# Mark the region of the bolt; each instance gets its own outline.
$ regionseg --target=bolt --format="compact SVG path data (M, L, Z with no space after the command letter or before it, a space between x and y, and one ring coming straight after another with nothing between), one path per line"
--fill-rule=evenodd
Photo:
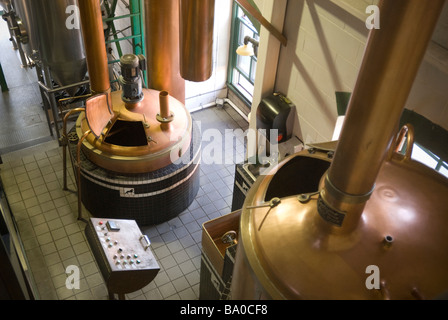
M383 242L384 247L389 248L392 244L394 240L392 236L388 235L384 237Z

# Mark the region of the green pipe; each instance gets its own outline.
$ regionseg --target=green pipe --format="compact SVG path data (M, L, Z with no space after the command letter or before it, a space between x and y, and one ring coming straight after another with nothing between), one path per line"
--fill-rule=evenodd
M143 18L143 11L144 13L143 5L143 1L139 0L130 0L130 13L136 15L131 18L132 34L135 35L140 35L140 38L136 38L133 40L134 54L139 55L139 54L146 55L145 48L145 37L143 23L144 23ZM148 82L147 75L147 71L143 69L143 78L144 86L146 86Z
M129 14L120 16L115 16L103 19L103 22L107 22L106 23L111 21L123 19L128 18L139 17L140 15L140 13L131 13L133 14Z
M112 5L112 7L109 7L109 1L105 1L105 6L108 18L112 17L114 17L115 12L117 4L117 0L113 0ZM108 26L105 32L106 34L106 39L109 34L111 29L115 40L119 39L118 38L114 22L114 19L107 21L107 26ZM120 55L120 58L123 54L120 43L118 41L115 41L119 57ZM112 42L106 41L106 45L107 44Z
M138 55L140 54L144 54L143 38L142 15L143 10L142 9L142 5L140 0L130 0L130 11L131 15L134 14L136 15L131 18L132 35L140 35L140 37L133 40L134 54Z
M133 36L128 36L124 37L111 40L106 41L106 44L115 43L120 41L132 39L138 38L141 36L139 35L131 35Z

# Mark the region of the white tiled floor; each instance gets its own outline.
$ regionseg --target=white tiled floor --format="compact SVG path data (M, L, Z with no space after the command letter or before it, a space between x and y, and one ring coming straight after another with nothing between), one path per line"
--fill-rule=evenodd
M17 222L40 299L51 300L76 299L103 300L108 299L108 294L104 283L84 234L85 223L77 220L77 199L72 171L69 166L69 191L62 191L63 170L62 150L54 141L33 148L3 155L3 163L0 167L0 172L12 212ZM154 281L139 291L126 295L127 299L148 299L152 300L185 299L192 300L199 299L202 223L230 212L234 179L234 163L224 165L214 164L201 164L201 185L198 195L189 208L170 221L154 226L140 226L143 233L149 236L153 250L161 269ZM227 129L247 129L247 123L229 105L222 108L213 107L192 114L195 121L201 121L202 129L213 128L223 131ZM66 269L69 265L79 266L81 273L80 289L67 289L65 285L67 276ZM238 144L244 144L244 140L236 139L235 152L242 150ZM84 208L83 216L88 214Z

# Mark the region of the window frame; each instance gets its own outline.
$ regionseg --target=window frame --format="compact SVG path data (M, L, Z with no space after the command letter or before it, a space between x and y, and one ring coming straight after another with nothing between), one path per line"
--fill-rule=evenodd
M242 77L246 81L253 87L255 83L255 78L257 61L258 59L254 56L250 57L249 75L239 67L238 62L239 57L236 51L239 46L243 45L243 39L240 38L242 27L243 26L252 31L252 37L258 40L259 36L258 32L249 20L241 18L238 14L239 10L243 11L243 10L236 1L233 1L232 13L231 34L230 44L229 61L227 76L227 84L229 89L234 93L250 108L252 104L253 92L252 88L252 92L245 86L240 84L238 77ZM253 79L250 78L253 73Z
M421 163L429 167L448 178L448 176L441 172L442 167L443 168L448 171L448 163L447 163L442 159L438 156L436 155L428 149L424 147L420 144L414 142L414 148L417 147L419 148L437 163L434 167L430 166L429 164L411 156L412 159Z

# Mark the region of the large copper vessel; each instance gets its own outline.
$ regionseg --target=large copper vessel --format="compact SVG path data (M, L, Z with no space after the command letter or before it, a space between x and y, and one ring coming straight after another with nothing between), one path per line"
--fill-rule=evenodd
M280 164L271 175L260 177L249 192L242 212L237 254L231 289L232 299L435 299L448 291L448 234L445 229L448 224L448 180L433 170L411 159L412 143L412 127L408 128L408 148L405 155L396 152L398 122L444 1L385 0L380 3L381 29L371 31L357 83L350 103L344 127L333 160L326 159L325 155L302 153L294 155ZM328 170L324 170L322 161L327 163Z
M125 173L145 173L162 168L178 160L190 146L192 125L191 117L182 102L174 98L169 90L173 89L169 74L163 73L157 76L168 81L157 89L142 89L141 97L135 101L128 101L123 98L123 91L111 92L109 78L100 7L97 2L86 0L79 0L82 27L86 46L86 51L91 87L94 94L105 94L107 98L98 102L87 101L87 112L82 114L77 120L77 134L79 138L86 136L83 142L83 150L88 159L102 168L116 172ZM167 121L157 115L164 112L163 108L169 108L168 112L174 116ZM92 123L97 122L98 118L105 119L105 123L98 129L93 127ZM132 56L129 61L132 70L137 70L139 61L133 62ZM91 102L99 105L91 107L93 111L89 114L89 109ZM164 55L171 59L171 55L165 52ZM161 9L152 6L151 10ZM159 52L160 48L154 51Z
M111 91L101 10L99 1L79 0L79 4L92 96L85 101L85 108L72 109L64 118L64 142L63 161L66 161L66 144L75 162L78 192L78 219L82 219L82 204L94 216L107 216L111 218L136 220L139 225L150 225L162 223L175 217L189 206L199 190L200 139L198 126L193 124L191 116L182 101L185 95L184 81L179 75L178 64L174 63L178 55L178 34L176 44L170 41L174 30L168 27L173 19L178 26L179 19L177 1L146 1L146 20L159 26L147 38L161 40L158 47L149 47L149 89L144 88L142 75L147 65L145 56L126 54L120 57L120 91ZM80 113L75 126L67 133L67 118L74 113ZM64 166L64 189L67 189L66 170Z
M160 122L157 117L160 112L160 92L152 89L143 89L144 99L140 102L133 105L124 103L121 92L111 92L111 103L113 116L109 124L104 129L104 134L99 138L92 133L88 135L83 144L83 151L90 160L101 167L115 172L128 173L143 173L157 170L177 161L186 151L190 147L192 124L192 120L190 115L183 104L169 95L169 108L174 116L172 122L168 123ZM83 114L77 121L77 136L82 137L84 133L90 130L89 123Z

